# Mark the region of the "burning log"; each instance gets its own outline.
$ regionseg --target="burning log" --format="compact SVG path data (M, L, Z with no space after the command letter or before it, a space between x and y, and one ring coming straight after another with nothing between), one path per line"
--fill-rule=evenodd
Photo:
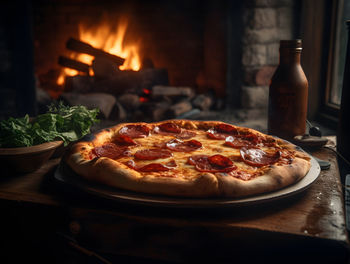
M99 91L109 93L114 95L118 97L122 94L127 93L134 93L139 94L143 91L140 86L141 81L139 72L129 71L120 71L110 78L100 79L95 79L95 82L92 84L91 89L93 91Z
M109 53L100 49L95 48L89 44L73 38L71 38L67 41L66 46L67 48L74 51L91 55L91 56L104 58L109 60L112 61L118 65L118 66L123 64L125 60L126 59L124 59L120 57Z
M58 60L58 64L64 67L70 68L76 70L80 72L82 72L88 75L89 74L89 70L90 66L87 64L62 56L59 56Z
M125 70L121 71L117 71L113 77L96 80L96 79L91 88L92 91L96 91L107 92L112 94L118 96L124 93L134 93L138 95L142 95L144 93L143 89L151 89L152 86L160 84L165 85L168 83L168 72L164 69L147 69L138 71Z
M92 68L94 73L95 78L102 79L111 78L116 75L119 71L118 66L113 62L108 59L99 57L97 57L93 60L92 64Z

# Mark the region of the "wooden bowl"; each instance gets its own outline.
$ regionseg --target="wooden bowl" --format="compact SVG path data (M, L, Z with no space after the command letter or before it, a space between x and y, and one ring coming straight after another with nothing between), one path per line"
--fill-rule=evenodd
M63 144L63 141L54 141L28 147L8 148L0 148L0 164L5 167L16 172L25 173L32 172L38 169L50 158L57 148Z

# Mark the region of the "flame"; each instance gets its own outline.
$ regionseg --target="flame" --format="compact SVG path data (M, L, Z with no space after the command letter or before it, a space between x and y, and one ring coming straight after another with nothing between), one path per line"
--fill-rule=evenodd
M138 71L141 66L141 62L139 54L139 46L136 44L131 44L125 45L124 41L128 25L128 19L122 18L118 24L117 28L113 29L111 25L105 21L96 27L90 28L83 24L79 24L79 37L81 41L88 43L96 48L98 48L110 53L116 55L125 59L124 65L119 66L119 70L129 70ZM76 54L72 53L69 57L87 64L91 65L94 57L86 54ZM57 85L63 85L65 76L73 76L78 74L78 72L72 69L64 68L57 81ZM90 75L94 75L92 69L90 69Z

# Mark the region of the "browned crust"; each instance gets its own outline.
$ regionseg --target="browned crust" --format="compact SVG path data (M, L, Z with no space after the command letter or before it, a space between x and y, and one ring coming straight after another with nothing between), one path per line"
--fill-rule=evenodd
M204 174L192 181L183 180L178 178L160 177L146 176L144 177L138 172L129 168L125 165L117 161L102 157L100 158L96 158L90 161L84 160L79 153L75 153L68 158L67 161L68 165L77 173L89 181L102 183L110 186L133 191L145 193L189 197L199 197L218 196L218 182L216 177L212 174L208 173Z
M122 126L133 124L143 124L148 126L152 129L158 125L167 122L173 122L184 128L206 130L218 124L225 124L224 122L216 121L171 120L164 120L166 121L151 123L122 123L96 133L92 139L76 143L71 149L67 155L65 161L76 173L88 180L119 188L143 193L190 197L240 197L258 194L277 190L292 184L298 181L306 175L310 168L310 159L308 155L300 150L294 145L281 139L276 139L279 145L286 149L293 151L295 157L292 163L287 165L273 165L262 175L248 181L244 181L224 174L203 173L197 178L193 180L187 180L174 177L157 177L150 175L143 176L138 172L117 161L102 157L91 160L84 159L84 154L88 153L93 147L101 145L112 140ZM266 137L274 138L253 129L238 127L240 130L254 133Z
M218 175L219 187L219 192L222 196L227 197L241 197L264 193L273 191L278 190L297 182L303 178L306 175L310 168L310 163L306 160L299 158L295 158L292 164L288 165L278 166L273 166L264 174L253 179L248 181L244 181L231 177L222 174Z

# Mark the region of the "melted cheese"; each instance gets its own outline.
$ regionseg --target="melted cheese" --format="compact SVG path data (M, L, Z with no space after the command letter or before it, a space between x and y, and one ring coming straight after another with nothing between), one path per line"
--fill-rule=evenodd
M179 179L183 178L185 180L193 180L203 173L196 170L193 165L187 164L188 158L193 155L206 155L210 156L218 154L229 157L238 168L247 171L256 172L258 168L248 165L241 161L237 161L240 156L240 150L229 146L224 145L225 140L213 139L207 137L206 131L202 130L195 130L196 136L189 139L185 139L184 141L194 139L202 143L202 148L189 152L181 152L171 151L173 156L168 158L151 160L140 160L134 158L134 154L139 150L156 148L175 138L174 136L151 133L148 137L142 138L134 138L134 140L138 145L128 147L132 156L118 158L117 162L125 163L130 160L134 160L137 166L142 166L153 163L160 163L164 165L174 159L177 165L175 168L168 171L152 172L139 172L143 175L158 177L175 177ZM269 151L274 151L274 149L270 147L261 147L262 150ZM90 152L93 147L91 146Z

